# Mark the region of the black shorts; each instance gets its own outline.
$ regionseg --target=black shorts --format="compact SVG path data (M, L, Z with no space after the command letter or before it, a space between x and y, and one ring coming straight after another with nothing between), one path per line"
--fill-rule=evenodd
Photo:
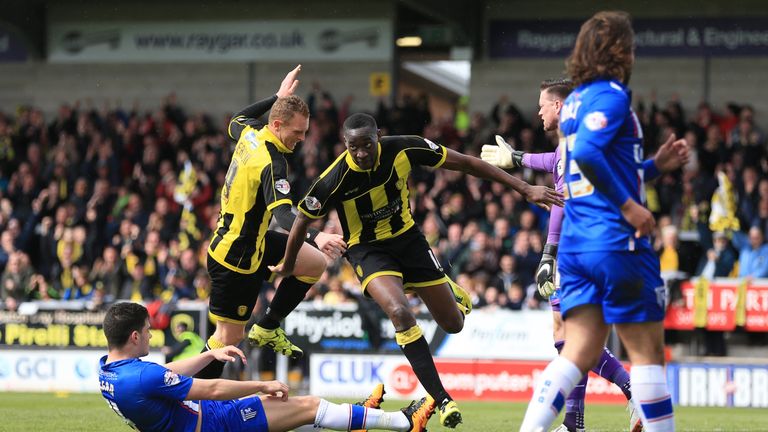
M222 321L245 325L249 319L257 301L263 282L271 280L272 274L267 267L278 264L283 258L288 238L287 234L271 231L266 231L264 253L261 263L256 272L248 274L236 272L224 266L208 255L207 262L207 267L211 282L211 289L209 307L209 313L214 320Z
M353 267L361 283L364 293L369 282L379 276L390 275L400 277L406 290L427 286L437 285L449 281L442 267L418 227L415 226L404 233L394 238L363 244L352 245L347 252L347 258Z

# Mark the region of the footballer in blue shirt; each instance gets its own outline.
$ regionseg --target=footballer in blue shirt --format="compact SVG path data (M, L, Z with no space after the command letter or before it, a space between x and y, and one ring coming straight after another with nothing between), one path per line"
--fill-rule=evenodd
M566 397L600 357L611 325L615 325L633 366L630 373L634 403L641 416L645 429L650 432L674 430L674 417L663 364L663 326L665 294L658 259L651 248L648 236L656 226L653 216L645 206L642 130L638 119L631 107L631 93L627 86L634 61L634 35L628 13L603 11L596 14L582 25L572 53L567 62L568 73L576 86L560 111L560 128L566 139L564 165L566 203L558 256L561 287L561 309L568 341L559 356L551 362L540 376L520 430L528 432L546 430L564 406Z
M423 431L436 406L434 400L427 396L396 412L388 412L377 409L383 399L383 385L379 384L369 398L359 404L335 404L313 396L288 397L288 386L278 381L237 381L222 379L201 379L189 377L214 360L230 362L239 357L245 362L243 352L233 346L210 350L193 357L162 365L140 360L149 353L150 327L147 309L142 305L127 302L114 304L106 313L103 326L110 352L100 360L99 380L101 392L111 409L134 429L145 432L171 431L178 432L272 432L293 430L303 425L334 430L377 429L396 431ZM267 396L255 396L260 392Z

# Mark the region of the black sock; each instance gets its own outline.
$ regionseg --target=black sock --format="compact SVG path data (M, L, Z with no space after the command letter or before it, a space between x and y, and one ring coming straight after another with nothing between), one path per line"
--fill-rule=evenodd
M453 400L443 386L441 382L437 371L427 342L423 335L416 340L401 347L404 354L410 363L415 374L429 395L431 395L440 407L446 400Z
M214 359L206 366L196 374L195 373L194 378L213 379L220 378L223 372L225 366L225 362L219 361ZM207 343L201 352L203 353L211 350Z
M312 284L300 281L295 276L291 276L282 280L265 314L256 324L267 329L275 329L279 327L281 321L301 303L305 297L308 290L311 288Z

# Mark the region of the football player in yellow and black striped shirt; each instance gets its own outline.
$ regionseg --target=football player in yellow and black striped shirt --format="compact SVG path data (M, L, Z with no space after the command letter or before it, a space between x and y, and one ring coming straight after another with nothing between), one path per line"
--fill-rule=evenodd
M461 154L417 136L381 136L373 117L365 114L354 114L345 121L343 129L346 150L313 184L299 206L300 213L290 233L284 263L271 269L282 274L292 274L301 242L311 220L323 217L331 208L337 210L348 246L347 257L357 273L365 293L373 298L390 318L396 330L396 340L423 386L439 405L441 425L454 428L461 420L461 413L441 383L425 339L405 296L404 289L411 289L419 295L439 325L448 333L455 333L463 329L464 315L472 309L469 295L447 277L412 217L409 205L408 177L414 165L448 168L502 183L518 191L530 201L546 207L553 204L562 205L561 196L551 189L541 186L532 186L479 159Z
M292 204L284 154L292 152L297 143L304 139L309 123L309 111L305 102L292 94L298 83L296 77L300 70L299 66L286 76L275 96L258 102L235 114L229 125L229 136L237 142L222 189L220 216L209 246L207 263L211 284L209 315L216 323L216 330L206 344L206 350L237 344L243 339L245 326L251 315L263 281L272 278L268 266L276 264L282 259L287 240L286 234L267 230L273 216L283 229L290 230L295 218L291 210ZM279 327L280 321L302 301L306 292L322 276L326 263L321 252L307 244L300 248L301 263L294 276L283 279L266 313L250 331L249 340L257 346L269 346L276 351L297 358L303 354L301 350L289 342ZM307 237L329 254L340 253L345 246L341 236L315 232ZM216 378L220 376L224 366L223 362L213 361L195 376L202 378ZM268 126L257 129L255 120L271 108Z

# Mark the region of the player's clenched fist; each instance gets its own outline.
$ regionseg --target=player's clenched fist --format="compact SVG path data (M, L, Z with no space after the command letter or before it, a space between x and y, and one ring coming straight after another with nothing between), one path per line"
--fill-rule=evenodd
M524 152L520 151L514 150L510 144L505 141L503 137L496 135L495 137L497 145L483 145L481 151L481 159L490 164L502 168L508 169L522 166L522 159Z
M554 277L556 265L557 245L551 244L545 244L543 251L542 258L536 272L536 281L539 294L545 299L550 297L554 292L555 288Z

